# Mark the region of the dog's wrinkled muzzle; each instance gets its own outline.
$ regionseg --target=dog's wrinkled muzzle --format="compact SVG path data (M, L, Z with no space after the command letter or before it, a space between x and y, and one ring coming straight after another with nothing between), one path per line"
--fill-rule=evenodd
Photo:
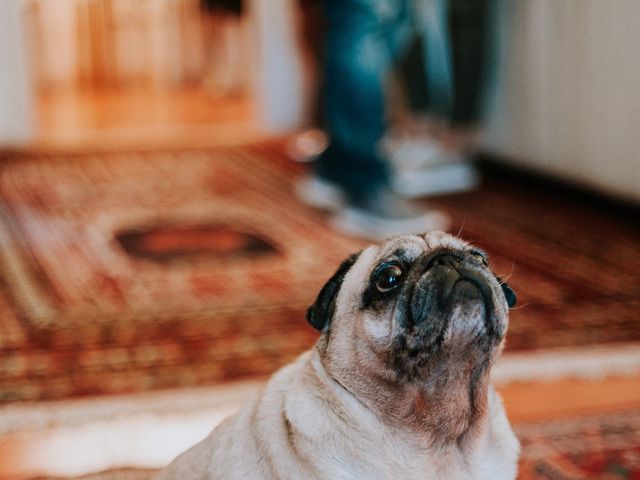
M460 318L461 310L479 312L474 316L484 327L484 333L492 338L501 337L504 328L495 312L496 307L494 294L489 275L477 264L466 258L463 252L447 252L433 256L426 261L411 293L409 311L410 324L408 329L428 343L440 337L455 316Z
M453 255L442 255L437 257L430 263L429 268L439 291L438 297L442 307L446 307L452 303L462 300L479 300L481 295L480 291L482 284L486 283L482 277L474 271L464 266L464 261Z

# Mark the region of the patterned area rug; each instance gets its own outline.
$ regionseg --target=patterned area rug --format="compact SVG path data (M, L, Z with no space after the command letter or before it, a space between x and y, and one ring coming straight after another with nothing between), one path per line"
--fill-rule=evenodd
M341 258L361 246L328 230L313 212L299 205L291 192L292 173L278 166L280 158L249 150L220 150L213 152L186 152L21 159L3 165L0 175L0 265L4 280L0 305L2 314L0 380L0 400L47 399L205 384L269 374L313 344L316 334L303 318L323 279L328 278Z
M209 384L267 375L313 344L317 335L304 319L305 309L343 257L364 244L329 231L321 215L299 204L291 189L299 167L288 164L274 148L236 149L4 158L0 168L0 401L39 400ZM463 236L491 252L495 269L519 292L519 308L513 312L508 351L640 341L640 269L640 222L629 220L629 211L582 199L492 170L480 191L433 201L451 214Z
M517 426L516 431L521 441L522 453L519 478L523 480L583 480L592 479L615 480L640 480L640 411L628 411L621 413L586 417L568 420Z

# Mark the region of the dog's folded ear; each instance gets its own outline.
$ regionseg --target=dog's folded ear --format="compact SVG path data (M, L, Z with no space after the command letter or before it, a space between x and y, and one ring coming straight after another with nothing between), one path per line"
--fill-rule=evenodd
M306 317L310 324L316 329L320 331L324 330L329 324L335 310L336 298L346 274L358 258L359 253L353 254L343 261L337 270L322 288L314 304L308 308Z
M500 277L496 276L497 279L501 286L502 290L504 294L509 308L513 308L516 304L517 300L517 297L513 289L504 281Z

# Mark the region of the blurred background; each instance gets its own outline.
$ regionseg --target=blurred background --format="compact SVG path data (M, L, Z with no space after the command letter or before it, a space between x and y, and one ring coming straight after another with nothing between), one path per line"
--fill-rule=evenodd
M318 291L346 255L364 247L369 241L335 229L329 214L305 204L299 181L308 175L329 140L321 100L327 19L319 0L220 1L180 0L5 0L0 3L0 397L0 478L144 478L196 441L258 390L269 374L312 346L318 335L303 317ZM419 208L439 210L449 219L449 230L489 251L493 267L518 293L506 350L493 375L524 448L520 478L640 478L640 56L640 3L634 0L494 0L489 14L491 48L481 126L462 162L474 179L455 192L437 190L408 196ZM431 131L412 106L411 91L393 81L387 100L388 121L384 139L392 156L427 157ZM409 56L406 61L410 79L422 68Z

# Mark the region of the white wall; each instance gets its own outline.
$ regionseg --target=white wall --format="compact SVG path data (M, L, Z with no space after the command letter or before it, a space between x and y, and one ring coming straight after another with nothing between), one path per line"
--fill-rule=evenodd
M0 145L23 143L29 140L33 134L33 109L34 101L27 64L25 25L21 0L0 0Z
M252 67L253 90L256 98L258 114L264 127L273 132L289 131L303 125L308 115L310 99L306 97L302 57L299 47L297 4L294 0L249 0L247 2L252 38L251 43L253 54Z
M531 0L514 2L503 0L502 33L501 37L506 56L500 72L495 107L489 117L487 145L515 164L549 173L623 197L640 200L640 0Z

